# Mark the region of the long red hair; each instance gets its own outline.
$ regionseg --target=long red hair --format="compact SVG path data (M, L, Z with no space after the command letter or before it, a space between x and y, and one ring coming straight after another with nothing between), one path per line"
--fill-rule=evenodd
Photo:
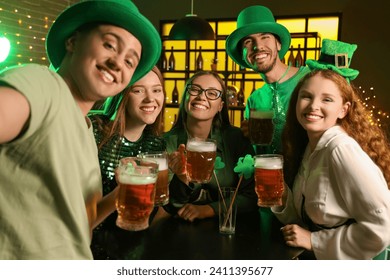
M285 128L283 134L283 151L285 159L285 178L288 185L292 186L295 177L297 173L309 140L306 132L297 120L296 113L296 106L299 90L306 81L312 77L318 75L326 79L333 81L338 87L342 95L343 102L350 102L351 105L346 116L342 119L339 119L338 124L347 132L349 136L355 139L361 147L378 166L382 171L389 187L390 185L390 149L387 135L382 127L372 124L369 119L369 113L362 104L360 90L346 80L345 78L331 70L313 70L304 77L298 84L294 90L291 97L287 114Z

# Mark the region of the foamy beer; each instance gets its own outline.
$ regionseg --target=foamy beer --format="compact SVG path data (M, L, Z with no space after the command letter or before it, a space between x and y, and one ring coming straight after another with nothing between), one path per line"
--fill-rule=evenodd
M156 185L155 201L154 202L155 206L162 206L168 204L169 200L169 193L168 170L168 159L167 154L164 150L160 152L148 153L142 153L137 156L143 158L148 158L153 160L157 162L159 171L157 180Z
M186 150L186 166L187 178L190 182L197 183L208 183L210 180L213 172L216 155L216 150L217 146L215 140L209 139L203 140L205 139L192 138L187 141Z
M254 110L250 110L249 127L249 137L252 144L261 145L269 145L271 142L273 137L274 127L273 121L274 115L274 111L270 110L264 111Z
M268 207L273 206L282 205L283 183L284 182L283 175L283 159L282 155L272 154L266 154L262 155L258 155L254 157L255 161L255 190L257 194L258 198L258 206L263 206Z
M158 174L158 166L156 162L148 159L142 159L134 157L128 157L120 160L119 166L116 172L117 180L119 184L119 192L116 204L118 215L116 222L117 226L126 230L137 231L148 228L149 217L154 207L155 191L155 186Z

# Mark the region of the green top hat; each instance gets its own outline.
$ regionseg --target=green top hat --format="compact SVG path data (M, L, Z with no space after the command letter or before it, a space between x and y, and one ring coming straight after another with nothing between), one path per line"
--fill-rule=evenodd
M327 39L323 39L322 43L321 54L318 60L312 60L310 59L306 60L306 64L311 70L316 69L328 69L332 70L346 78L350 80L355 79L358 75L360 71L353 69L349 68L352 58L353 54L357 48L357 44L351 44L339 41Z
M251 68L251 66L246 63L242 56L242 47L240 43L241 40L251 34L260 33L271 33L276 35L279 37L281 44L281 49L279 52L279 57L283 58L289 49L291 41L291 36L286 27L276 22L272 12L266 7L257 5L248 7L241 11L237 19L237 29L229 35L226 41L226 50L228 54L232 59L234 61L242 67Z
M110 24L124 28L136 37L140 42L142 46L142 52L140 61L130 82L130 84L134 83L148 73L157 62L160 56L162 47L161 40L158 32L149 20L141 14L136 6L129 0L84 0L69 7L60 14L51 27L47 35L46 44L47 54L51 64L56 69L59 67L66 53L65 44L65 40L71 36L78 28L87 23L92 22L101 22Z

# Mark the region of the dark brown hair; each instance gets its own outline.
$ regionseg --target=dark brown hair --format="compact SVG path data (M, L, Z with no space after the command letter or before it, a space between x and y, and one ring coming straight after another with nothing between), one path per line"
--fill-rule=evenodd
M213 123L213 127L223 127L230 126L230 123L227 104L228 104L226 95L227 89L225 83L218 73L211 71L199 71L192 76L192 77L187 80L185 86L181 101L179 108L178 117L176 121L173 125L172 129L178 127L186 127L187 116L188 116L187 112L185 109L185 100L187 93L187 86L193 82L197 78L201 76L209 75L214 77L220 84L222 89L222 93L221 98L223 102L223 106L221 111L214 116Z

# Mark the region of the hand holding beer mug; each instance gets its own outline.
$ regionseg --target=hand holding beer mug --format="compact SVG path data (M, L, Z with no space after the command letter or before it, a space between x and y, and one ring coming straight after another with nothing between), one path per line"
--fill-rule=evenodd
M249 127L249 137L252 144L259 145L267 145L271 144L273 136L274 128L273 118L274 118L274 110L250 110Z
M169 200L168 167L168 157L165 151L150 153L145 152L138 155L138 157L143 158L148 158L154 160L158 163L158 168L159 170L156 185L155 202L155 206L163 206L168 204Z
M217 148L216 141L212 139L207 139L191 138L187 140L186 151L186 167L187 177L189 182L198 183L208 183L212 177L216 155L216 150Z
M148 159L143 159L135 157L127 157L121 159L116 172L117 180L119 184L119 192L116 204L118 215L116 222L117 226L126 230L137 231L148 228L149 217L154 207L155 191L155 186L158 174L158 165L155 161Z
M275 206L282 206L282 198L284 186L283 169L283 156L276 154L264 154L262 155L258 155L254 157L255 161L255 190L257 194L258 198L258 206L268 207Z

